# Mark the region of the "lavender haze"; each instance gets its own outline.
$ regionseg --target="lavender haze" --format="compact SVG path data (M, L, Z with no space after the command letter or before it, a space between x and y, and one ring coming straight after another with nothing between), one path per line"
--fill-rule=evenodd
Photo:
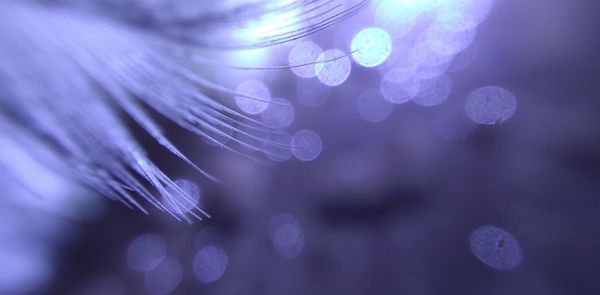
M593 1L527 0L222 0L0 0L0 185L0 295L66 294L83 295L167 294L594 294L600 294L600 97L599 70L600 5Z

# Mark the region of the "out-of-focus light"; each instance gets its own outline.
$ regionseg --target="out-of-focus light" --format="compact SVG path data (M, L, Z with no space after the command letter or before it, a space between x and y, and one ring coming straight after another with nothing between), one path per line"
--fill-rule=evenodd
M467 99L465 109L468 117L475 122L479 124L492 125L504 122L513 116L517 107L517 101L514 95L510 92L503 88L494 86L490 86L477 89L470 93Z
M464 50L473 42L476 35L476 29L458 32L450 31L443 27L439 26L431 26L426 33L429 46L433 52L443 55L454 55Z
M386 31L377 27L372 27L370 28L364 29L357 33L352 40L351 47L352 56L357 63L365 67L374 67L383 63L389 56L392 50L392 39Z
M295 118L295 112L294 108L290 102L284 99L280 98L273 98L272 101L264 111L260 115L263 122L268 126L275 129L282 129L287 127L291 125Z
M413 28L420 13L419 11L412 8L405 1L389 0L383 0L378 5L375 14L375 23L389 32L393 38L398 38L405 35Z
M451 62L454 56L452 55L443 55L435 52L431 49L427 40L416 43L415 45L410 53L409 58L413 66L437 66L449 63Z
M279 39L295 29L299 29L302 24L300 17L302 15L296 10L283 11L280 10L263 15L260 18L248 23L244 29L236 31L232 37L244 44L255 44L274 39ZM233 58L237 64L244 64L258 66L262 64L268 59L272 52L271 48L254 48L256 49L239 50L233 51ZM281 1L267 1L260 3L265 5L265 11L268 11L276 6L280 7L284 5L292 5L292 3L285 4Z
M369 89L362 93L359 97L356 106L358 112L361 117L365 120L373 123L382 121L386 119L391 113L394 105L384 99L379 89Z
M282 162L287 160L291 158L292 154L290 147L292 138L292 136L285 132L280 130L277 130L268 135L265 142L263 146L263 151L268 158L274 161L278 162Z
M378 67L379 72L383 75L392 69L403 69L407 73L412 74L412 71L419 65L415 61L417 60L411 57L413 48L408 46L402 45L394 46L390 55L386 60L386 61L379 66Z
M436 66L432 66L422 65L416 69L414 73L414 77L420 79L425 80L434 79L443 75L447 70L449 66L449 62L445 64L438 65Z
M380 84L380 90L384 98L388 101L395 104L403 104L413 99L418 93L420 89L420 83L418 79L406 77L409 76L404 69L393 69L384 75Z
M450 64L449 69L448 67L448 72L457 72L462 70L470 66L477 59L478 53L479 48L475 42L466 49L460 53L456 55Z
M324 104L328 100L332 93L331 88L321 83L316 79L299 79L297 85L296 92L298 101L303 105L309 107L318 107Z
M0 247L0 294L29 294L41 285L49 280L53 275L51 266L48 260L48 256L45 250L37 246L30 245L24 242L12 241L10 242L4 242Z
M465 31L473 29L485 20L493 6L493 0L451 0L453 1L446 0L443 5L438 14L437 21L449 30L458 31Z
M322 52L321 47L315 43L311 41L304 41L295 45L290 52L288 58L289 64L293 73L302 78L308 78L315 77L317 74L315 63L318 59ZM294 67L299 65L304 65L306 66Z
M351 71L351 62L344 52L338 49L331 49L323 52L318 58L318 62L315 67L319 81L328 86L338 86L345 82L349 76Z
M287 258L293 258L299 255L303 250L305 241L304 240L304 235L299 223L295 217L289 214L280 214L273 217L269 225L269 235L276 251L281 256Z
M281 213L272 217L269 223L268 229L269 237L272 239L274 239L275 234L277 230L281 225L288 224L294 224L298 226L299 228L299 223L297 219L293 215L286 213Z
M227 268L228 261L228 257L225 251L221 247L215 246L208 246L199 250L194 259L193 264L193 269L197 279L201 282L206 283L210 283L215 281L222 277Z
M163 239L159 236L155 234L144 234L133 241L127 249L127 261L130 268L137 271L147 271L158 265L165 257L166 253L166 245Z
M315 160L319 156L321 152L323 147L323 143L320 136L316 132L308 130L301 130L294 135L291 142L291 148L292 152L296 158L302 161L310 161Z
M472 232L470 239L470 248L475 257L485 264L493 268L500 270L506 270L513 269L520 265L522 261L522 253L521 248L517 240L509 233L495 226L483 226Z
M271 96L269 89L261 82L256 80L248 80L239 84L236 88L237 93L245 95L250 97L236 96L235 99L236 103L241 110L249 114L255 115L260 113L267 109Z
M201 193L199 187L193 182L183 179L173 181L175 185L184 192L186 196L181 195L173 188L167 188L167 191L172 195L168 197L164 196L162 198L162 203L168 211L174 214L178 215L182 215L193 210L197 206L199 202L201 197Z
M447 100L452 90L452 82L451 78L446 75L441 76L441 77L428 80L422 80L420 83L420 90L418 94L413 101L417 104L421 106L429 107L436 106L441 104Z
M175 258L170 257L163 260L155 267L147 272L146 273L144 279L144 285L148 293L152 295L165 295L171 293L181 282L183 275L183 269L181 263Z

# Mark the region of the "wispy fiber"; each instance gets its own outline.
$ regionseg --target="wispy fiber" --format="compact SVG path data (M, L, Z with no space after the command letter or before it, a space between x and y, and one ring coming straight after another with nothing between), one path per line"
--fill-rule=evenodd
M144 150L126 127L123 116L128 116L165 148L208 178L217 181L214 177L193 163L166 138L160 126L151 118L150 111L158 113L197 135L218 143L218 138L227 138L240 145L255 150L263 150L251 133L245 133L237 125L261 130L266 128L260 123L244 116L214 98L211 94L221 93L231 98L238 94L206 78L206 74L190 68L187 53L194 52L196 64L203 64L201 54L205 50L244 49L268 46L292 41L322 30L351 16L370 2L365 0L350 4L340 0L254 1L210 1L110 0L78 1L72 0L40 1L0 0L0 116L1 140L15 141L32 157L56 170L74 177L103 194L146 212L142 200L164 210L154 191L174 202L186 201L185 193L148 158ZM199 208L192 216L200 218L210 216ZM0 163L12 161L0 153ZM48 153L60 161L48 161ZM232 131L246 136L233 138ZM225 148L235 152L235 148L221 144Z

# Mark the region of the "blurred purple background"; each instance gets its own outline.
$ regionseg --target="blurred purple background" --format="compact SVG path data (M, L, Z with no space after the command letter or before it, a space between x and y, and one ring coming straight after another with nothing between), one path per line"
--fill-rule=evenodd
M318 158L309 162L294 160L270 164L258 163L210 145L166 120L158 119L168 135L192 160L224 181L223 185L212 182L188 168L133 126L134 134L147 149L152 160L174 178L191 180L199 186L201 207L212 215L212 219L188 224L152 208L149 216L83 190L52 193L71 196L59 205L66 213L44 219L44 215L27 209L9 219L10 200L0 201L0 249L17 235L2 233L28 227L17 234L22 237L33 231L36 239L16 245L32 247L21 260L17 249L0 250L0 282L15 283L14 294L349 294L599 294L600 288L600 92L599 72L600 4L589 1L530 0L526 1L497 0L489 16L479 27L473 46L477 48L476 59L466 69L447 73L454 83L449 99L438 107L426 108L412 102L395 106L390 116L378 124L364 121L355 108L360 94L371 88L378 88L381 78L378 71L354 65L346 83L331 89L331 97L320 107L307 107L298 102L296 88L304 81L288 70L260 72L273 97L284 97L293 103L296 118L288 130L291 134L307 128L320 134L324 147ZM447 141L443 135L457 121L439 122L441 115L462 112L470 91L485 86L501 86L516 96L518 106L514 115L503 123L490 126L462 122L468 133L463 140ZM469 236L484 224L501 228L517 241L523 259L513 268L504 271L488 266L474 255ZM360 21L365 12L311 38L325 49L348 46L343 33L366 27ZM153 255L170 257L174 262L171 266L159 258L148 273L131 269L131 251L141 251L141 261ZM215 77L233 86L255 73L243 73L231 80L231 72L214 72ZM152 244L131 250L133 240L148 234L156 235L161 245ZM12 271L21 269L30 276L20 285L10 277ZM286 63L287 52L282 50L280 63ZM41 255L46 258L35 260L31 255ZM166 293L158 289L174 287Z

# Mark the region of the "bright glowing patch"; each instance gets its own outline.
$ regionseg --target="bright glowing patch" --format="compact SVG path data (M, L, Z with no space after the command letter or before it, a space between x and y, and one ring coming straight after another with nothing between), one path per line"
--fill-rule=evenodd
M311 161L317 158L320 154L322 150L323 144L320 136L316 132L308 130L303 130L298 132L294 135L292 139L291 146L292 152L296 158L302 161Z
M175 258L166 258L154 268L145 274L144 285L148 293L152 295L165 295L171 293L181 282L183 275L183 269L180 262Z
M197 279L201 282L206 283L210 283L215 281L222 277L222 276L226 270L228 262L228 257L226 253L222 248L215 246L208 246L199 250L194 259L193 264L193 269Z
M403 36L410 32L412 28L413 28L420 13L418 10L412 8L406 1L389 0L385 0L380 2L375 13L375 23L389 32L395 39Z
M522 254L520 246L517 240L509 233L495 226L483 226L472 232L470 239L470 248L475 257L485 264L493 268L500 270L507 270L515 268L520 265L522 258Z
M377 89L369 89L362 94L358 99L356 106L358 112L361 117L365 120L373 123L382 121L386 119L391 113L393 109L393 105L382 97L381 92Z
M167 188L167 191L172 195L168 197L163 196L161 201L163 205L170 213L178 215L182 215L193 210L197 206L200 199L200 190L198 186L194 183L185 179L181 179L174 181L175 185L185 193L185 196L180 193L173 188Z
M452 1L446 1L444 8L440 13L438 18L438 22L443 25L449 30L458 31L464 31L473 29L486 19L493 6L493 0L456 0Z
M377 27L373 27L362 30L356 34L351 43L351 48L352 56L357 63L366 67L374 67L381 64L390 56L392 49L392 39L386 31Z
M145 234L135 239L130 245L127 250L127 260L128 264L133 270L140 271L147 271L157 266L164 258L166 254L166 245L164 241L160 236L153 234Z
M351 64L350 60L343 51L336 49L331 49L322 53L318 58L318 62L315 67L319 81L328 86L338 86L345 82L349 76L351 71Z
M513 116L517 107L517 102L514 95L501 87L490 86L488 87L483 87L471 92L467 99L465 109L468 117L475 122L479 124L492 125L504 122Z
M308 78L315 77L317 74L315 64L322 52L322 50L316 43L309 41L305 41L300 43L296 44L290 52L288 57L289 65L292 66L304 65L306 66L292 67L291 69L293 73L300 77L304 78Z
M285 128L289 126L293 123L295 116L295 111L293 107L289 101L279 98L274 98L270 104L260 115L263 122L268 126L275 129L281 129Z
M236 91L238 93L249 97L240 96L236 96L235 99L236 103L241 110L249 114L258 114L264 111L268 106L271 99L271 95L269 90L262 82L254 80L249 80L241 83L237 86Z

